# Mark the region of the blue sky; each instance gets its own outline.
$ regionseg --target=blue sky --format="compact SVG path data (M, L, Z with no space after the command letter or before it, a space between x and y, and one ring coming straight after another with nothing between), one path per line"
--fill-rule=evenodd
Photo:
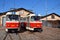
M0 0L0 14L1 12L5 12L9 10L11 9L9 8L24 8L28 10L32 10L35 14L47 15L46 14L47 11L47 14L53 13L53 12L60 15L60 0ZM47 9L48 10L46 10L46 9Z

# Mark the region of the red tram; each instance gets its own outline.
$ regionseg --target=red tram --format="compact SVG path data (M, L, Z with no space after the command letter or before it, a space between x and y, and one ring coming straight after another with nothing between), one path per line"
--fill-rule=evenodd
M31 14L31 15L27 17L27 24L26 29L33 31L40 31L41 33L42 29L42 21L40 20L40 16L36 16L33 14Z
M20 17L19 19L20 16L16 14L6 14L6 24L5 25L6 29L4 29L8 32L10 30L15 30L19 31L20 29L20 19L19 21Z

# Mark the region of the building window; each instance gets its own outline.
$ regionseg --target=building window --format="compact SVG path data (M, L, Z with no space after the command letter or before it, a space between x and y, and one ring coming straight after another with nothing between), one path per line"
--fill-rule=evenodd
M51 15L51 18L54 19L55 18L54 15Z

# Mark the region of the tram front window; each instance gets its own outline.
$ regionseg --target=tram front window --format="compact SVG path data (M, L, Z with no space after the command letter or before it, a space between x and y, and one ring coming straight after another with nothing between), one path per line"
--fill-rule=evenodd
M17 15L7 15L6 20L9 21L18 21L19 20L19 16Z
M31 19L31 21L39 21L40 19L40 17L38 16L32 16Z

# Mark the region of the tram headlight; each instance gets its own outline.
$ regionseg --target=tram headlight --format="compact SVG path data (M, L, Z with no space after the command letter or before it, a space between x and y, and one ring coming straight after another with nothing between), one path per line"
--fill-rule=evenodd
M5 25L8 26L10 25Z

